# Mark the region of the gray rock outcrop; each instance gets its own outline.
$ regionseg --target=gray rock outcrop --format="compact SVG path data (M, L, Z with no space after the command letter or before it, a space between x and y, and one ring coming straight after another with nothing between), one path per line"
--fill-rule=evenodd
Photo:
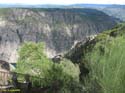
M45 42L46 46L46 47L45 51L48 56L48 57L52 57L59 53L65 52L65 51L69 50L76 40L77 41L84 40L87 36L94 35L95 35L105 30L112 28L116 23L115 19L112 18L104 13L97 10L91 9L23 9L14 8L10 9L0 9L0 59L12 63L17 61L18 56L17 52L20 46L23 42L32 41L37 43L38 42Z

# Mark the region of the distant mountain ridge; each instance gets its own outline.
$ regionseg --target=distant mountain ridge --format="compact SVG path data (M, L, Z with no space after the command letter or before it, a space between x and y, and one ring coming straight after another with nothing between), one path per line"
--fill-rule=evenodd
M61 4L63 5L59 4L61 5L55 4L0 4L0 8L13 8L11 7L20 8L74 8L72 7L76 8L74 7L79 8L87 8L100 7L125 7L125 5L115 4L73 4L65 5Z
M0 8L58 8L67 9L71 8L69 9L76 8L87 8L96 9L104 12L110 16L114 16L113 17L121 19L123 21L125 21L125 5L115 4L79 4L65 5L58 5L54 4L56 5L52 4L54 5L48 4L38 4L34 5L22 4L0 4Z

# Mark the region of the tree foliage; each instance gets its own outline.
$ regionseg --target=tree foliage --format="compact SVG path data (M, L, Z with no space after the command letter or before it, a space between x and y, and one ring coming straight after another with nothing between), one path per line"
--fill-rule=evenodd
M48 87L58 88L60 90L64 88L64 87L68 87L72 86L70 84L73 82L79 83L79 73L80 75L79 67L71 62L70 60L64 59L58 63L51 62L53 61L47 57L43 51L44 51L44 45L45 44L41 43L25 42L21 47L19 51L19 58L17 63L17 67L15 71L19 73L31 75L29 76L35 76L30 78L34 87ZM19 78L23 78L21 77L19 76Z

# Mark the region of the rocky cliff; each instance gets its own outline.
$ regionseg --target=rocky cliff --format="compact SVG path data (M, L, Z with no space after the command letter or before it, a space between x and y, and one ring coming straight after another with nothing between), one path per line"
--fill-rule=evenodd
M10 62L16 62L18 56L17 52L20 46L23 42L31 41L36 42L45 42L46 46L46 47L45 51L48 56L48 57L52 57L59 53L65 52L65 51L69 50L74 43L75 42L82 40L91 35L95 35L105 30L112 28L116 23L115 19L111 17L100 11L93 9L25 9L13 8L9 9L5 8L7 9L0 9L0 59L3 60Z

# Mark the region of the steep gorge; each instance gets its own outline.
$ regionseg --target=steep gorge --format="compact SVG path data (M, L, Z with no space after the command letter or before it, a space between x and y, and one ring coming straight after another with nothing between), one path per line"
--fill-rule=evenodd
M31 41L36 42L45 42L46 46L46 47L45 51L48 56L48 57L52 57L59 53L61 53L65 52L70 49L74 42L80 41L91 35L95 35L105 30L111 29L115 25L117 24L116 20L113 18L100 11L93 9L25 9L13 8L7 9L0 9L0 59L3 60L10 62L16 62L18 55L17 53L18 49L23 42Z

